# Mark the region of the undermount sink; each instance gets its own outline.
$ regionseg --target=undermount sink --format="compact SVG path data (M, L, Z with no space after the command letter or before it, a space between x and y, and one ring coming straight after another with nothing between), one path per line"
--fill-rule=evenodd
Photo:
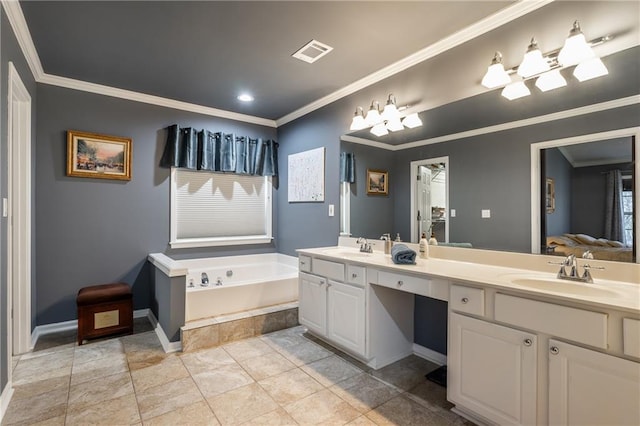
M333 249L328 249L324 251L326 254L330 254L334 256L341 257L370 257L373 253L360 252L355 249L335 249L331 248Z
M576 282L554 278L538 277L523 277L521 276L510 279L511 283L518 286L541 290L550 291L560 293L584 296L607 297L612 297L619 296L618 292L600 285L590 283Z

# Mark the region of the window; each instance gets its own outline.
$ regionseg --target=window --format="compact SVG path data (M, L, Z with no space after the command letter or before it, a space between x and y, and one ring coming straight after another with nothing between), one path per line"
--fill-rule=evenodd
M624 244L628 246L633 246L634 229L633 218L633 200L632 181L631 176L623 176L623 189L622 193L623 211Z
M171 168L171 235L170 244L172 248L178 248L269 243L272 239L272 189L270 177L200 172Z

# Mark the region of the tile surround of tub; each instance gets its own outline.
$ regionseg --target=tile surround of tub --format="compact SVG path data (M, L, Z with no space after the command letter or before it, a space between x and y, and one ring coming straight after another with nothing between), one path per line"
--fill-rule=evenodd
M191 352L166 354L153 331L86 344L80 347L63 343L58 347L47 345L45 349L17 357L15 371L19 381L1 425L28 424L67 425L106 424L153 425L313 424L386 425L422 424L433 425L470 425L450 410L451 404L446 401L446 390L424 379L424 375L437 366L413 355L376 372L307 334L304 327L296 326L271 333ZM50 366L55 366L56 373L50 373Z

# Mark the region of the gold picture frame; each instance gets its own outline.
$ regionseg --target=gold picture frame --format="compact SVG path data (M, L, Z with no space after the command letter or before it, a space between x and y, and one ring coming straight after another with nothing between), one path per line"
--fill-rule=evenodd
M367 174L366 185L367 195L388 195L388 171L384 170L371 169L367 169Z
M555 212L555 183L553 178L546 178L546 183L545 202L546 210L547 214Z
M131 180L132 139L121 137L69 130L67 134L67 165L66 170L67 176L90 178L124 180Z

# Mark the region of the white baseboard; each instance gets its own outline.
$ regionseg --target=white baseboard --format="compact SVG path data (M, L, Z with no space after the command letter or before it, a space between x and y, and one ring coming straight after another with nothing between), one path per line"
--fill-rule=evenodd
M155 316L150 309L148 312L148 317L153 327L156 334L162 345L164 350L166 353L177 352L181 351L182 349L181 341L175 342L170 342L164 331Z
M77 319L68 321L37 326L36 326L32 332L31 345L31 351L36 346L37 341L41 336L58 332L73 330L77 330ZM152 312L148 309L141 309L133 311L133 318L138 318L149 317L150 321L151 321L149 314Z
M413 346L413 352L415 355L441 366L447 364L447 356L435 351L414 343Z
M12 382L8 382L0 395L0 421L1 423L6 412L14 392L13 385L12 387Z

